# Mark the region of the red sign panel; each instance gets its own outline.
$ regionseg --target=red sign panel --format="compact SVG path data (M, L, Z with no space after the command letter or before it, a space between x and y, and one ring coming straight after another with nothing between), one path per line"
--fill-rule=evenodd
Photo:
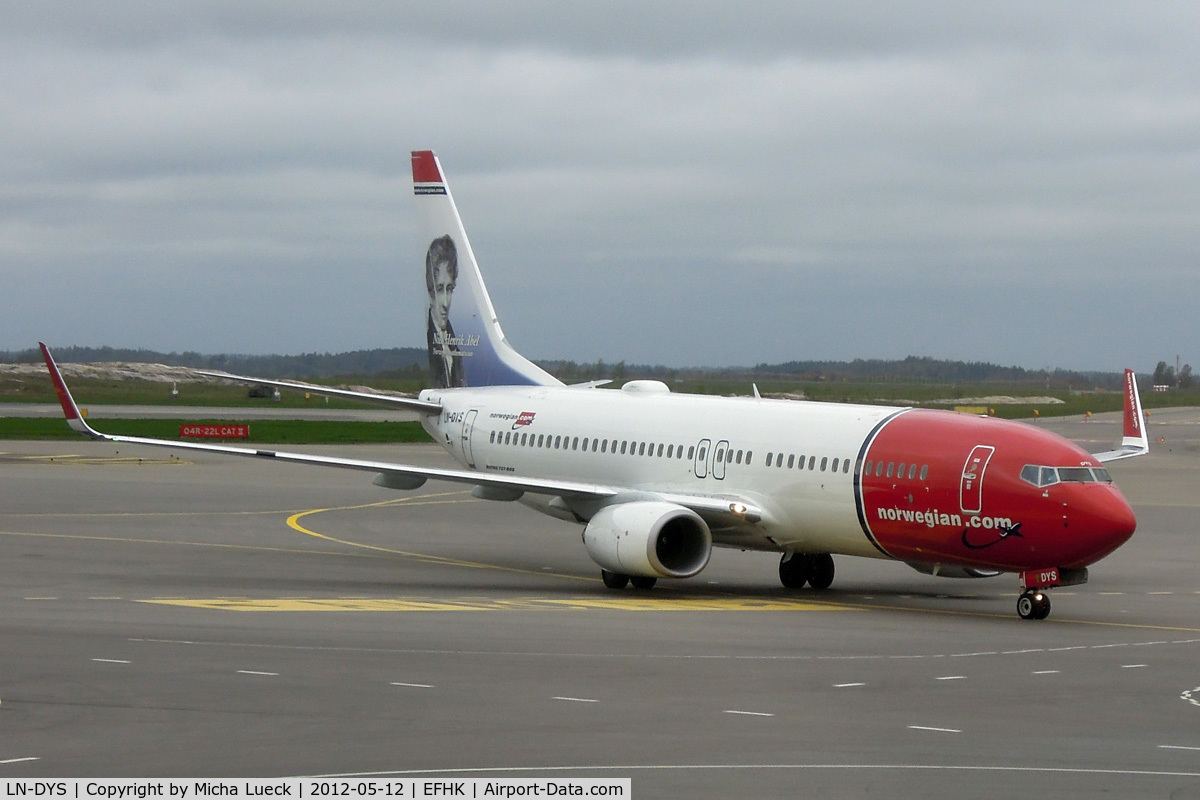
M244 424L234 424L230 425L218 424L205 424L201 425L181 425L180 430L180 438L211 438L230 439L234 438L243 439L249 438L249 426Z

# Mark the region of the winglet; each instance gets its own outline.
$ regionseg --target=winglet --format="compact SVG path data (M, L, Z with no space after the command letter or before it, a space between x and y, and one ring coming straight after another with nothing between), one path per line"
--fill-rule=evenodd
M1149 444L1148 435L1145 429L1144 415L1139 392L1133 370L1126 368L1124 378L1124 395L1123 436L1120 449L1094 455L1099 461L1104 462L1143 455L1149 452Z
M67 422L71 429L93 438L102 439L107 438L93 429L86 423L68 388L58 367L45 343L38 342Z

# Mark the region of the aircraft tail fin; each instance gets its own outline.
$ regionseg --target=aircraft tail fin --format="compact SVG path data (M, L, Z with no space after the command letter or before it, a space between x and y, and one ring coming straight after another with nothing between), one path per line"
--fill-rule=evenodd
M1143 455L1149 452L1149 444L1148 435L1145 429L1145 419L1134 372L1126 368L1124 378L1124 392L1123 437L1119 449L1093 455L1100 461L1104 462Z
M518 353L505 338L436 155L430 150L412 152L414 191L420 212L422 241L426 243L425 278L430 301L427 319L427 341L432 387L437 388L500 385L563 385L558 380Z

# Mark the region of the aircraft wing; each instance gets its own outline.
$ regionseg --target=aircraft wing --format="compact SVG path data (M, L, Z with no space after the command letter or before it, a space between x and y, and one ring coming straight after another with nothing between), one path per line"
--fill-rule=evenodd
M217 371L195 370L196 374L250 384L258 384L307 392L315 394L358 400L409 409L429 414L441 413L441 404L412 398L340 389L320 385L289 381L281 381L238 375Z
M1119 449L1092 454L1099 462L1106 462L1144 455L1149 452L1149 443L1145 425L1145 419L1133 370L1125 369L1123 436Z
M758 522L765 514L752 500L729 496L662 493L571 481L495 474L471 470L434 468L380 461L365 460L195 442L106 434L91 427L82 416L47 346L39 343L68 424L73 430L97 440L266 459L377 473L375 483L388 488L416 489L429 479L441 480L520 493L525 492L599 501L635 493L641 500L649 495L690 508L707 520L727 524L731 519L744 523ZM306 385L287 383L288 388L300 388Z

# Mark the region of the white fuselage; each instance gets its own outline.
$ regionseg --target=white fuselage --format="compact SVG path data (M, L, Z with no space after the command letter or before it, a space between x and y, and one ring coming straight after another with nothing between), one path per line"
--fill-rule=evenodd
M882 554L864 534L857 517L854 495L855 463L866 440L881 421L899 412L896 408L765 399L673 394L655 381L637 381L618 391L567 387L497 387L428 391L421 398L441 401L444 412L424 422L427 431L463 465L481 472L625 487L637 490L751 498L767 511L762 526L713 531L714 544L757 549L819 551L878 557Z

